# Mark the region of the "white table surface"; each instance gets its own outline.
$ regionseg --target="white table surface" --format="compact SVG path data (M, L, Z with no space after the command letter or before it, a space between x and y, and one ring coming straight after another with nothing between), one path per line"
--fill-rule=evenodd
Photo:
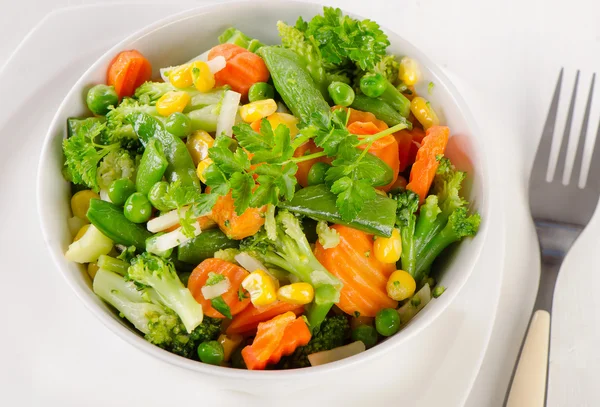
M600 9L593 1L573 0L567 3L560 1L507 0L500 2L487 2L475 0L440 1L426 0L407 0L393 6L384 6L385 0L371 0L366 2L336 0L324 2L367 16L393 29L420 48L469 90L469 100L481 100L482 104L470 106L483 127L496 126L506 132L504 140L497 140L498 153L506 159L506 183L512 185L506 197L508 241L507 264L499 312L489 349L467 405L473 407L501 405L511 369L531 310L537 277L527 269L535 269L535 241L526 210L526 180L559 66L566 66L569 74L577 67L589 72L598 65L600 54L600 27L595 23ZM557 378L582 377L576 387L553 386L548 405L557 406L600 405L596 385L599 370L592 363L597 357L585 360L586 354L576 350L589 350L593 331L587 330L575 348L565 335L579 328L567 323L573 311L564 300L555 311L553 336L561 346L553 348L551 358L551 383L559 383ZM59 7L96 3L92 1L46 0L2 0L0 22L0 67L31 28L48 13ZM578 295L582 288L573 282L581 278L583 271L572 268L560 277L578 274L572 278L561 278L567 282L560 298L578 298L573 303L582 308L590 295ZM403 30L403 19L418 19L423 30ZM39 380L43 377L27 377L21 372L14 373L24 380ZM94 360L98 365L102 367L102 360ZM578 248L580 258L586 255ZM593 275L588 282L597 282Z

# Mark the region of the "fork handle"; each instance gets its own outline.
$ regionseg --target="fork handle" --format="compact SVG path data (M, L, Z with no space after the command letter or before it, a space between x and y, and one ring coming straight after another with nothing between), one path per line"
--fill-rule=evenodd
M550 325L550 315L547 311L541 310L537 310L534 314L526 337L513 380L506 407L543 407L545 401L548 360Z

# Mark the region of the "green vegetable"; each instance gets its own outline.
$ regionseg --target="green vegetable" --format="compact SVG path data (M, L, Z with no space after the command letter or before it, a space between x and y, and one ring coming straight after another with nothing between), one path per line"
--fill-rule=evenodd
M136 167L136 163L134 159L127 150L121 149L112 151L104 157L100 163L97 170L97 183L101 189L108 189L114 181L125 178L131 180L135 179Z
M378 339L378 334L375 328L369 325L360 325L352 331L352 337L351 335L353 341L361 341L365 344L366 348L372 347L377 343Z
M433 298L437 298L439 297L445 292L446 288L443 286L437 286L433 289L432 294Z
M252 256L263 262L267 267L272 266L289 272L297 277L302 281L311 284L316 290L314 304L320 307L317 310L320 317L324 317L323 308L329 310L334 303L338 302L342 284L340 280L324 268L315 257L297 218L287 211L282 210L276 215L277 228L276 239L270 240L263 229L256 234L244 240L241 246L242 250L250 252ZM307 316L312 329L322 323L322 318L312 318L310 309Z
M248 94L248 98L250 102L259 101L257 100L274 99L274 91L273 87L269 84L264 82L257 82L252 85L249 90Z
M344 221L336 205L336 196L324 185L318 185L301 189L296 193L291 201L287 202L282 202L279 206L284 209L316 219L345 225L362 231L380 236L390 237L396 220L396 201L378 194L373 199L366 202L364 207L352 221Z
M221 297L223 296L219 296L212 299L211 300L211 305L216 311L220 313L225 317L232 320L232 316L230 308L223 298Z
M165 123L165 128L168 132L177 137L182 138L187 137L191 133L192 129L192 123L190 118L184 114L179 112L175 112L170 115L167 119Z
M203 230L201 234L187 241L178 247L177 257L180 261L196 265L206 259L214 256L215 252L226 249L234 249L239 247L239 241L229 239L220 229Z
M323 184L325 181L325 175L328 169L332 166L324 162L317 162L313 164L309 171L307 179L310 186L315 185Z
M202 306L198 304L190 292L180 281L174 266L170 261L146 252L139 255L132 260L132 264L128 271L127 277L138 283L151 287L156 291L162 303L174 311L180 317L189 334L202 322L203 317Z
M112 182L108 190L108 195L112 203L119 205L123 205L129 196L135 192L135 185L130 179L126 178L122 178Z
M263 59L268 68L277 91L291 112L302 120L307 120L313 112L318 112L327 113L329 110L329 105L315 84L310 74L303 66L303 62L297 54L288 49L269 46L264 46L257 52Z
M135 192L128 197L124 205L124 214L126 218L132 222L137 223L143 223L147 222L150 218L152 214L152 206L146 196L139 192Z
M407 128L411 130L412 124L405 118L409 116L404 116L396 110L389 104L379 98L371 98L365 95L357 94L351 107L358 110L370 112L374 114L379 119L385 122L390 126L394 126L401 123L406 124ZM410 102L408 102L408 108L410 108Z
M148 252L164 258L171 258L173 251L173 247L166 250L159 250L157 246L157 239L161 236L165 234L164 232L159 232L152 236L146 240L146 251Z
M232 43L241 47L247 49L251 52L256 52L260 48L265 45L256 39L253 39L246 35L242 32L234 27L230 27L223 32L218 38L220 44L227 43Z
M319 243L326 249L333 248L339 244L340 240L340 236L338 232L334 229L330 228L326 221L319 221L316 228Z
M111 203L97 199L90 200L90 207L87 213L87 217L91 223L114 242L126 246L134 246L141 251L145 250L145 242L151 235L144 226L135 224L126 218L121 208Z
M284 357L278 366L284 368L299 368L311 366L307 356L311 354L328 350L338 347L343 346L350 335L350 326L347 317L343 315L337 315L327 318L323 321L318 329L314 330L311 339L307 345L297 348L292 355Z
M353 103L355 95L354 91L351 86L347 84L342 82L334 81L329 84L328 89L329 96L330 96L334 103L334 104L347 107Z
M108 113L110 106L118 106L119 98L113 86L110 86L102 84L97 84L88 91L86 98L86 102L89 109L96 115L105 115Z
M370 73L378 73L384 76L390 83L394 84L398 82L399 68L399 63L395 59L394 55L386 55L371 69L367 71L363 70L358 67L355 72L355 87L359 88L360 84L360 80L365 74Z
M126 275L128 269L130 264L128 262L106 255L100 255L97 262L98 267L121 275L123 276Z
M400 318L397 311L392 308L384 308L377 313L375 319L375 324L377 332L382 335L388 337L398 332L400 328Z
M215 132L217 127L217 123L220 110L220 104L216 105L209 105L192 111L188 113L188 117L189 117L191 121L192 131L203 130L209 132Z
M158 140L152 139L147 143L139 165L136 177L136 185L137 191L145 195L148 195L154 185L160 182L168 166L168 163L165 157L160 144Z
M77 135L80 128L86 127L90 129L97 125L103 125L106 121L106 117L90 117L83 119L71 118L67 119L67 137L69 138Z
M369 97L374 98L380 97L385 91L387 86L388 82L384 76L378 73L370 73L363 76L360 80L360 89L363 93Z
M247 369L247 367L241 353L243 346L240 346L234 350L231 356L231 360L232 368L241 369Z
M223 362L224 358L224 350L222 345L217 341L212 341L204 342L199 345L197 350L199 359L204 363L219 366Z

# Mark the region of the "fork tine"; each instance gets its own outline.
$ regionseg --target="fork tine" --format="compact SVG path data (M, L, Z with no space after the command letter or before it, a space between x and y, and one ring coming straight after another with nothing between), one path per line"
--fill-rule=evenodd
M600 192L600 142L598 142L600 135L600 124L597 128L594 140L593 139L594 144L593 151L590 164L589 171L586 175L585 179L587 179L587 185L595 187L598 192Z
M552 142L557 114L560 95L563 77L564 68L561 68L557 81L550 106L537 150L532 169L531 178L533 180L537 180L544 181L548 179L549 171L550 170L549 165L552 146Z
M579 69L576 74L572 93L565 122L563 135L560 147L555 170L554 175L554 179L562 179L564 175L567 158L568 147L573 119L576 97L577 99L577 90L580 72ZM558 131L562 130L559 126Z
M589 121L594 91L595 79L595 72L592 76L587 102L581 126L577 147L577 151L574 157L572 174L570 178L574 181L573 182L583 188L585 182L580 182L581 175L584 165L584 161L583 159L586 146L588 144L587 139ZM569 179L567 179L565 183L569 184Z

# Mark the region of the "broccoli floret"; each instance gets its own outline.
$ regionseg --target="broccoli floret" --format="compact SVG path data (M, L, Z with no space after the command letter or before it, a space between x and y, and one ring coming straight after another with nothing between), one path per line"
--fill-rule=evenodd
M97 172L97 183L101 189L108 189L111 183L116 180L123 178L129 179L133 181L135 177L136 167L136 161L127 150L121 149L112 151L103 158L98 167Z
M131 124L126 121L127 116L135 112L143 112L151 115L159 120L164 121L164 117L160 116L154 107L140 102L132 98L124 98L118 106L110 110L106 115L107 121L107 136L112 142L119 141L124 148L131 149L139 148L139 141L135 132Z
M319 328L313 331L312 337L307 345L297 348L292 355L283 358L280 366L285 369L306 367L310 366L308 355L322 351L326 351L338 347L343 346L350 336L350 326L347 317L343 315L337 315L326 318L322 323Z
M194 298L188 289L183 285L178 276L174 265L168 260L152 254L145 252L133 259L132 264L128 270L127 277L136 282L153 288L160 298L161 303L174 311L181 319L189 334L203 321L203 314L202 307Z
M411 191L407 190L393 197L397 202L396 223L400 230L402 245L401 259L402 269L414 276L416 272L416 254L414 241L414 237L416 221L416 215L419 205L419 199L418 195Z
M279 211L276 217L276 239L270 240L263 228L260 232L242 242L241 250L250 252L254 256L260 259L267 267L272 266L279 268L295 275L302 281L309 283L315 288L315 298L308 311L307 316L311 329L317 327L322 321L333 304L339 301L340 291L343 285L341 281L327 270L315 257L297 218L288 211Z
M390 83L395 84L398 80L399 64L393 55L385 55L379 62L375 64L374 68L370 71L366 71L362 70L359 66L356 67L354 84L356 88L358 88L360 79L363 76L368 73L379 73L385 77Z
M135 91L134 98L138 100L142 104L154 106L157 100L165 94L170 91L179 90L168 82L157 82L147 81L138 87Z

